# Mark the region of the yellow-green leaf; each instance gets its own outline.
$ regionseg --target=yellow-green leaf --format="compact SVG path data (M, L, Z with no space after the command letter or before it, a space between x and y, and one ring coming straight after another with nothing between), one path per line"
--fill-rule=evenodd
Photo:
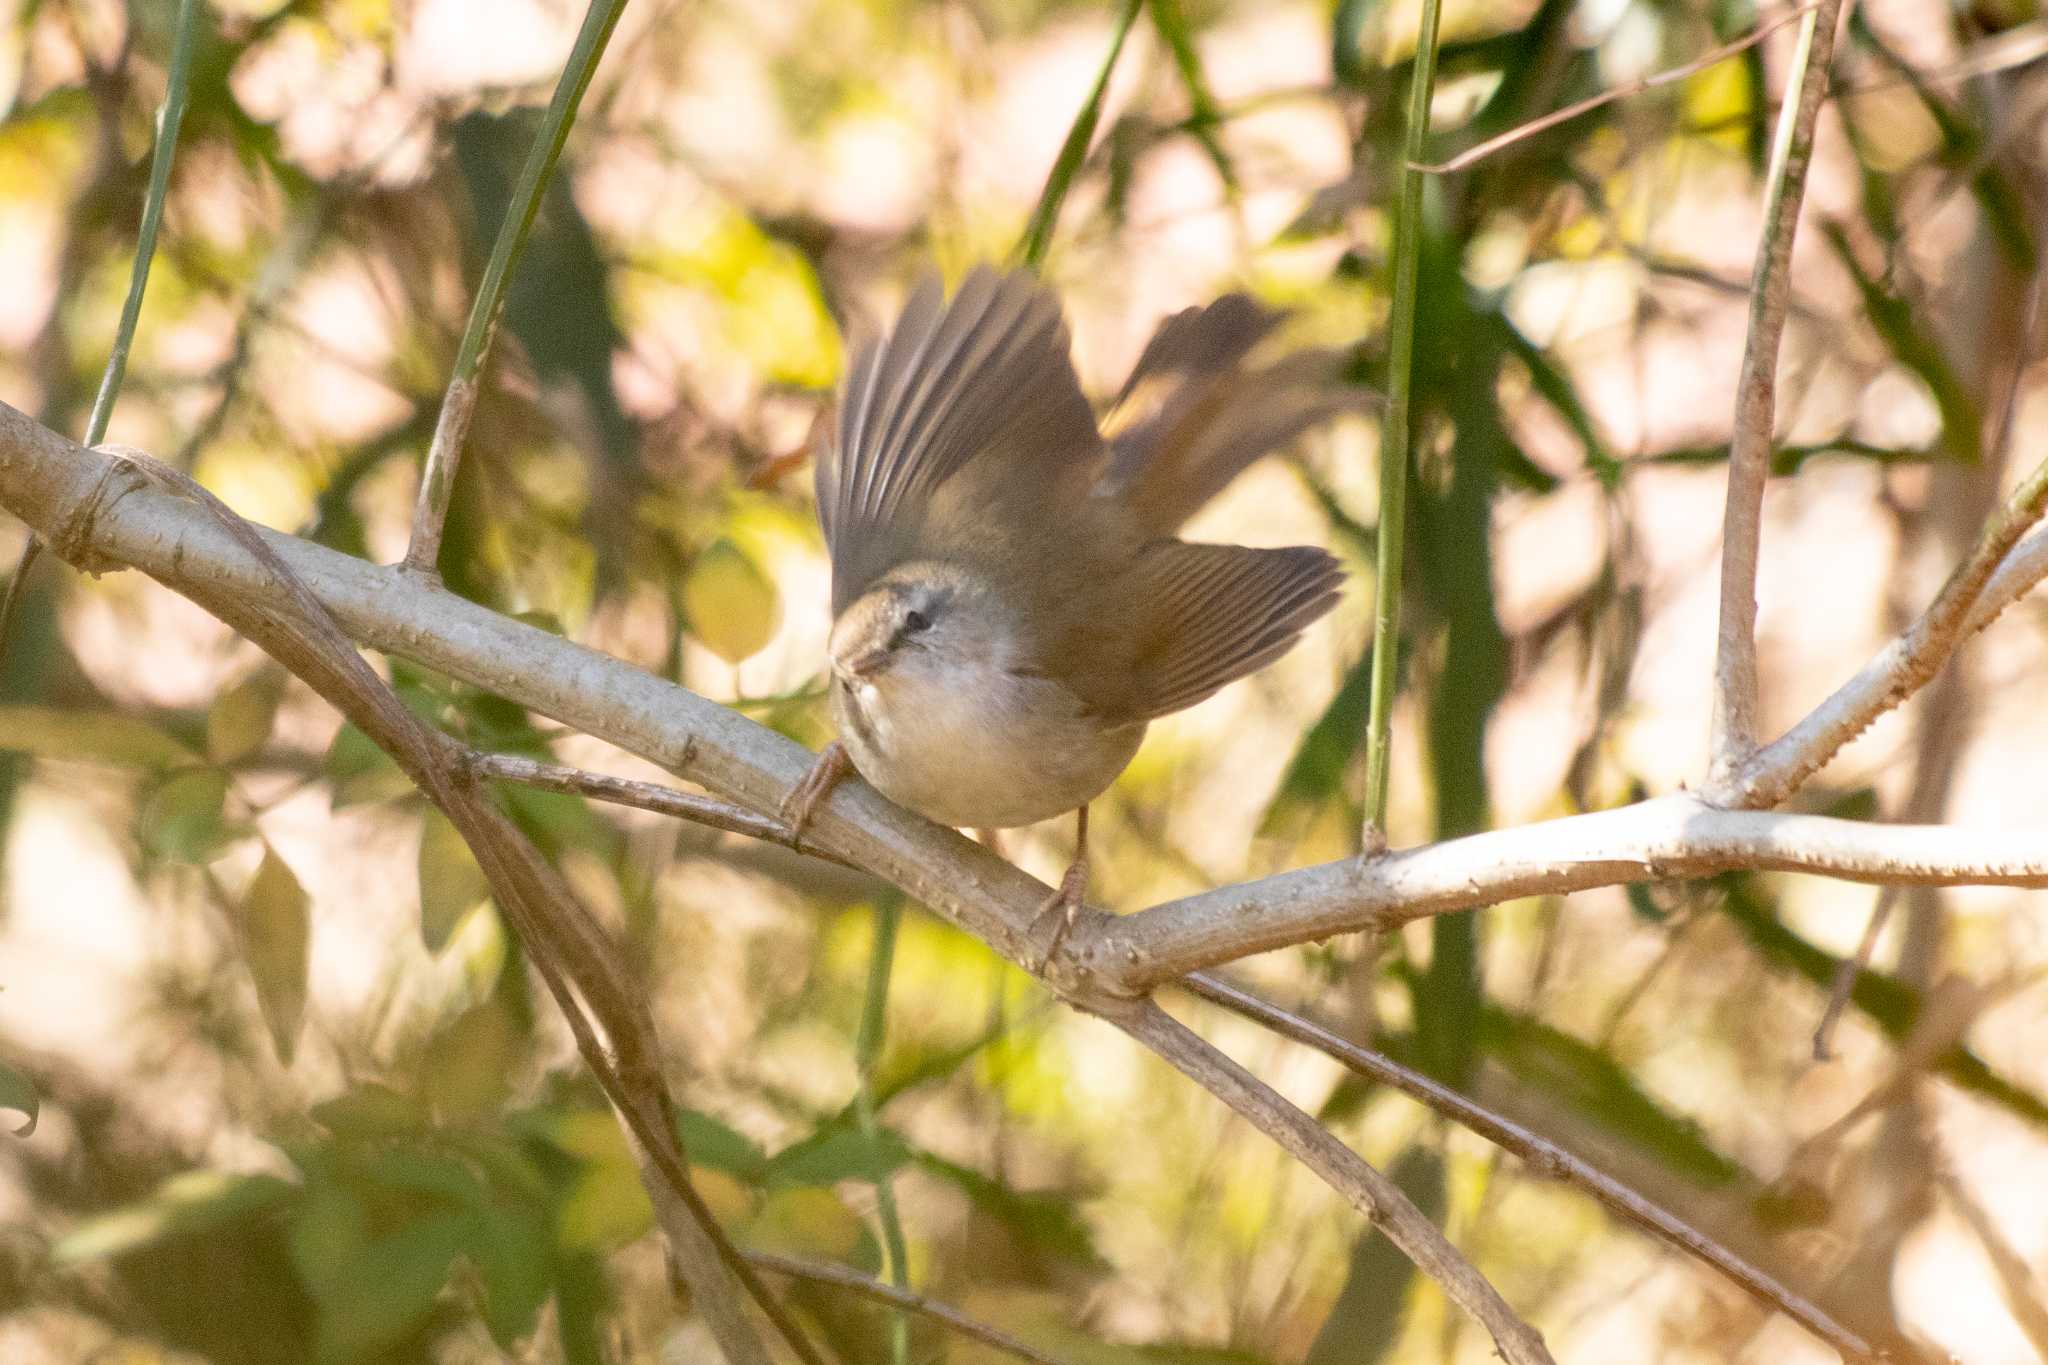
M412 784L395 762L364 733L352 724L344 724L337 733L324 760L324 769L332 783L331 805L337 809L351 805L376 802L407 794L413 790Z
M245 957L254 982L260 1008L280 1061L290 1063L306 1002L310 931L309 899L292 870L266 845L263 860L242 899L237 918Z
M445 815L430 806L423 819L417 865L423 941L431 952L441 951L466 913L489 894L488 882L465 841Z
M51 1259L59 1265L67 1265L119 1255L173 1236L208 1230L275 1206L295 1193L295 1186L273 1177L197 1169L168 1178L156 1191L135 1203L92 1218L62 1238L50 1250Z
M110 763L161 769L194 763L199 756L177 740L140 719L117 712L68 710L39 706L0 706L0 750L12 750L41 757Z
M524 1041L525 1030L505 1005L494 999L464 1012L430 1043L420 1071L421 1094L441 1118L463 1118L486 1112L506 1095L513 1063Z
M780 597L772 580L731 540L721 539L699 554L693 562L682 586L683 606L693 633L712 651L734 665L760 650L772 637L780 621Z
M267 666L260 668L218 696L208 714L206 736L207 756L218 764L231 764L254 754L269 737L283 692L286 676L282 670Z
M17 1137L27 1137L33 1134L37 1125L39 1110L39 1096L33 1083L25 1076L0 1062L0 1109L12 1110L25 1115L25 1122L10 1131Z
M173 774L154 788L145 799L138 814L138 836L143 848L154 858L195 863L211 861L231 836L224 810L229 781L227 772L213 768L199 768Z

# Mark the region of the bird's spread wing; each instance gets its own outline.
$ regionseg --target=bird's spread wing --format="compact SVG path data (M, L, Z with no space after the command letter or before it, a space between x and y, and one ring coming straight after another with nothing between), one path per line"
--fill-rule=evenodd
M1334 415L1361 407L1370 397L1342 380L1343 357L1331 351L1303 351L1264 367L1247 364L1249 354L1283 319L1245 294L1229 294L1202 308L1187 309L1167 320L1147 346L1120 395L1111 421L1118 429L1103 492L1120 500L1134 525L1146 536L1166 537L1257 458Z
M1132 589L1145 614L1124 704L1133 718L1149 719L1191 706L1230 682L1260 668L1290 648L1304 628L1336 604L1343 575L1337 559L1311 546L1269 549L1159 541L1139 553Z
M1030 276L978 267L948 303L935 276L918 285L891 334L857 349L841 401L835 446L817 460L816 493L833 567L833 611L839 612L888 569L921 552L926 511L936 490L971 461L986 458L1020 464L1036 459L1084 457L1101 449L1094 418L1071 366L1068 335L1055 294Z

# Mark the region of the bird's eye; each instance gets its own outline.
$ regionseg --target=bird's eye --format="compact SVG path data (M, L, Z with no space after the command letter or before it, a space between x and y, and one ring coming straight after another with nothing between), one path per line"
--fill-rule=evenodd
M913 610L905 614L903 625L905 634L917 634L929 629L931 624L929 617L919 610Z

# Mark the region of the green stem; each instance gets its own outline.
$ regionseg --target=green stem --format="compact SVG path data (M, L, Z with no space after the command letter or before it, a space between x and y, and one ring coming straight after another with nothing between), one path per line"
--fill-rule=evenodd
M477 377L488 354L504 305L505 290L537 216L542 194L558 161L577 110L627 0L592 0L515 189L483 276L455 360L423 474L406 567L431 574L438 560L442 532L464 441L477 397Z
M1428 130L1440 16L1440 0L1424 0L1411 81L1400 201L1392 238L1393 280L1389 346L1388 404L1381 451L1372 675L1368 719L1366 810L1368 849L1384 846L1391 733L1391 709L1398 676L1400 599L1405 547L1407 475L1410 461L1412 384L1418 268L1421 245L1424 148Z
M886 1012L901 905L900 898L890 893L877 904L868 980L856 1044L858 1082L855 1103L856 1117L862 1134L873 1143L880 1133L873 1078L885 1036ZM891 1284L908 1292L907 1246L889 1174L878 1174L874 1182ZM893 1315L891 1337L893 1365L909 1365L909 1314L899 1307Z
M126 370L163 215L178 136L188 100L191 68L201 6L198 0L181 0L168 70L165 100L159 111L157 133L128 290L111 349L89 418L83 444L92 448L103 441ZM8 638L41 543L32 537L25 545L0 607L0 649Z
M128 290L112 348L88 422L84 444L92 448L104 439L114 403L124 378L160 228L179 131L188 99L190 72L200 9L199 0L182 0L173 44L165 99L158 116L158 130Z
M1016 250L1016 258L1023 266L1035 270L1041 265L1048 248L1061 204L1082 164L1098 124L1107 85L1126 39L1145 0L1127 0L1093 87L1067 135Z

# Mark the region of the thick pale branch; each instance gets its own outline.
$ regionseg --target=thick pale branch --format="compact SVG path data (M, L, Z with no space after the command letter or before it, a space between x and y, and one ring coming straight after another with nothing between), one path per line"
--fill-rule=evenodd
M1048 974L1067 999L1131 1026L1131 997L1202 966L1349 930L1373 929L1517 895L1743 868L1799 870L1871 881L2048 885L2048 861L2037 838L1926 827L1873 826L1813 817L1721 810L1684 795L1395 854L1368 865L1348 862L1288 873L1118 919L1088 913ZM264 541L357 642L414 660L638 754L751 811L771 811L810 764L809 752L738 714L629 665L454 597L413 575L364 563L290 537L263 532ZM0 505L22 517L65 558L88 569L130 564L193 596L289 610L288 594L204 508L128 479L124 462L84 449L0 403ZM1044 947L1031 933L1047 888L974 843L894 806L857 781L845 783L818 812L805 844L891 881L932 910L1017 963L1039 962ZM2028 540L2006 558L1973 608L1975 622L2039 577L2048 547ZM1319 1147L1312 1165L1341 1190L1361 1188L1346 1161ZM1251 1104L1251 1093L1210 1075L1203 1082L1234 1104ZM1292 1150L1306 1137L1270 1114L1266 1131Z
M1536 894L1559 894L1630 882L1702 877L1733 870L1808 872L1849 880L1890 884L2048 886L2048 841L2037 831L1872 824L1812 815L1722 810L1678 794L1615 809L1489 832L1381 856L1319 865L1197 895L1107 922L1071 950L1092 957L1088 964L1129 991L1148 989L1194 971L1255 953L1348 932L1388 930L1408 921Z
M1119 918L1084 916L1055 965L1061 987L1081 996L1134 994L1193 970L1278 947L1533 894L1741 869L1800 871L1877 883L2048 885L2048 849L2027 833L1864 824L1812 816L1721 810L1681 795L1402 851L1369 866L1348 860L1284 873ZM657 763L750 810L770 811L810 765L809 752L738 714L623 662L489 611L398 572L268 532L268 540L356 639L491 691ZM109 458L80 447L0 403L0 504L25 519L73 561L131 563L169 581L208 581L260 596L274 591L221 529L197 506L145 489L108 501ZM973 842L897 807L852 780L821 807L805 843L883 877L1015 962L1037 960L1031 929L1047 888ZM2048 571L2048 531L2021 542L1976 601L1974 626ZM93 507L87 544L76 534Z

